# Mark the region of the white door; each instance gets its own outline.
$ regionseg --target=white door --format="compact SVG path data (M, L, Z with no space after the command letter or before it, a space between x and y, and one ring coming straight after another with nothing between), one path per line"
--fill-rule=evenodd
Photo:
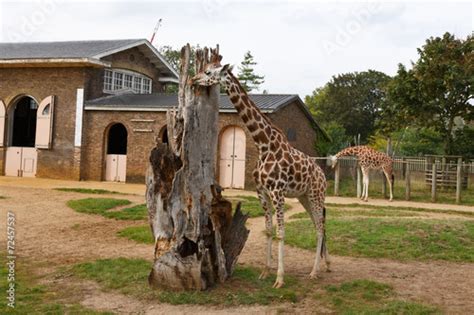
M5 176L26 177L35 177L36 173L37 163L37 151L35 148L23 147L8 147L6 151L5 172Z
M246 138L244 130L238 127L228 127L223 133L221 137L219 169L219 182L222 187L227 188L238 188L243 189L245 181L245 168L246 146Z
M126 164L127 156L125 155L112 154L108 154L106 158L106 169L105 180L109 181L126 182Z

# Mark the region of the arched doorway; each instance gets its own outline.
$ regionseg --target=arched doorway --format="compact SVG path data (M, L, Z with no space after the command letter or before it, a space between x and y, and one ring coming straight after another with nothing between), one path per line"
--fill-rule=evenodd
M245 182L245 169L246 147L246 136L243 128L232 126L225 129L222 133L220 139L219 166L219 184L225 188L236 188L243 189Z
M162 127L158 135L159 139L162 143L168 143L168 136L167 125L166 125Z
M105 180L110 181L125 182L126 180L127 148L128 134L127 130L124 125L120 123L116 123L108 128L107 136L106 169Z
M37 152L35 146L38 104L31 96L23 96L13 101L8 110L8 121L7 146L5 168L5 176L34 177L36 173L37 159Z

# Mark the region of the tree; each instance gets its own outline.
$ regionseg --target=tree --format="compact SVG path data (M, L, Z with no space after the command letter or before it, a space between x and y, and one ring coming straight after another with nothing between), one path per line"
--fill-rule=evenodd
M385 109L385 117L389 116L406 125L415 125L421 127L433 127L443 137L443 150L445 154L450 154L455 151L453 144L455 125L455 118L459 117L466 121L471 121L474 117L473 104L471 103L473 95L474 71L474 42L472 36L468 36L465 40L456 38L448 32L441 37L430 37L422 48L418 49L419 59L412 65L412 69L408 70L400 63L397 75L388 87L387 95L388 105Z
M335 154L344 148L350 145L352 139L346 135L346 131L341 125L336 122L331 122L322 126L327 133L331 139L331 141L326 140L322 138L316 144L316 150L319 155L326 156L329 154Z
M146 198L150 225L154 241L154 262L148 281L152 286L177 290L203 290L228 279L232 274L250 232L244 227L248 216L241 213L239 203L233 215L231 202L223 198L215 182L215 160L217 151L218 129L219 86L198 87L191 85L189 68L191 56L190 46L186 45L181 51L179 90L178 97L179 102L177 110L170 110L167 114L167 122L169 139L168 143L159 143L151 152L146 177ZM205 48L197 51L195 63L197 67L194 73L202 72L209 63L220 63L221 57L218 48L209 50Z
M172 66L174 70L179 71L181 64L181 51L170 46L165 45L160 47L159 51L166 61ZM196 49L199 49L199 45L196 46L198 47L190 46L191 52L190 68L189 71L191 76L195 75L194 74L194 65L195 55ZM178 85L174 84L167 84L165 87L165 93L178 93Z
M260 86L264 83L264 76L261 76L254 73L254 67L257 63L255 62L253 57L250 51L247 51L244 56L244 59L238 69L239 71L237 76L240 82L244 89L248 92L255 90L259 90Z
M390 77L384 73L372 70L367 71L342 74L333 77L325 86L315 89L311 96L306 96L305 102L309 107L316 119L324 125L334 121L346 130L346 135L352 138L360 134L362 142L366 142L367 138L374 133L376 121L379 119L380 112L385 96L385 88L390 79Z

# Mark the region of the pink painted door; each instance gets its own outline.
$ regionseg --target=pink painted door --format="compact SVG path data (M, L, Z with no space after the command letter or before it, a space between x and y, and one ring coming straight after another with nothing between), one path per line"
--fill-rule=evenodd
M37 161L37 152L36 148L31 148L23 147L22 150L22 166L21 164L22 177L35 177L36 173Z
M6 151L5 171L5 175L8 176L21 177L22 154L22 148L20 147L8 147Z
M106 169L105 180L109 181L126 182L126 165L127 155L109 154L106 158Z
M37 165L37 151L35 148L25 147L8 147L6 151L5 172L5 176L26 177L35 177L36 173Z
M246 145L246 140L245 133L240 127L230 127L225 130L221 136L219 167L219 182L222 187L227 188L244 188L245 178L245 167Z

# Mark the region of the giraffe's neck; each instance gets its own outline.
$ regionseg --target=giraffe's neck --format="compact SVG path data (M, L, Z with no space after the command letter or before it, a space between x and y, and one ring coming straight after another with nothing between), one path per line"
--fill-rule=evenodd
M353 147L349 147L342 150L338 153L336 155L337 158L339 158L343 156L359 156L360 153L361 155L362 147L360 146L355 146Z
M246 126L250 133L261 154L268 150L270 141L273 133L277 132L277 131L269 120L258 108L253 101L249 98L247 93L241 85L236 77L229 71L226 76L223 85L227 94L229 95L230 99L237 111L240 117Z

